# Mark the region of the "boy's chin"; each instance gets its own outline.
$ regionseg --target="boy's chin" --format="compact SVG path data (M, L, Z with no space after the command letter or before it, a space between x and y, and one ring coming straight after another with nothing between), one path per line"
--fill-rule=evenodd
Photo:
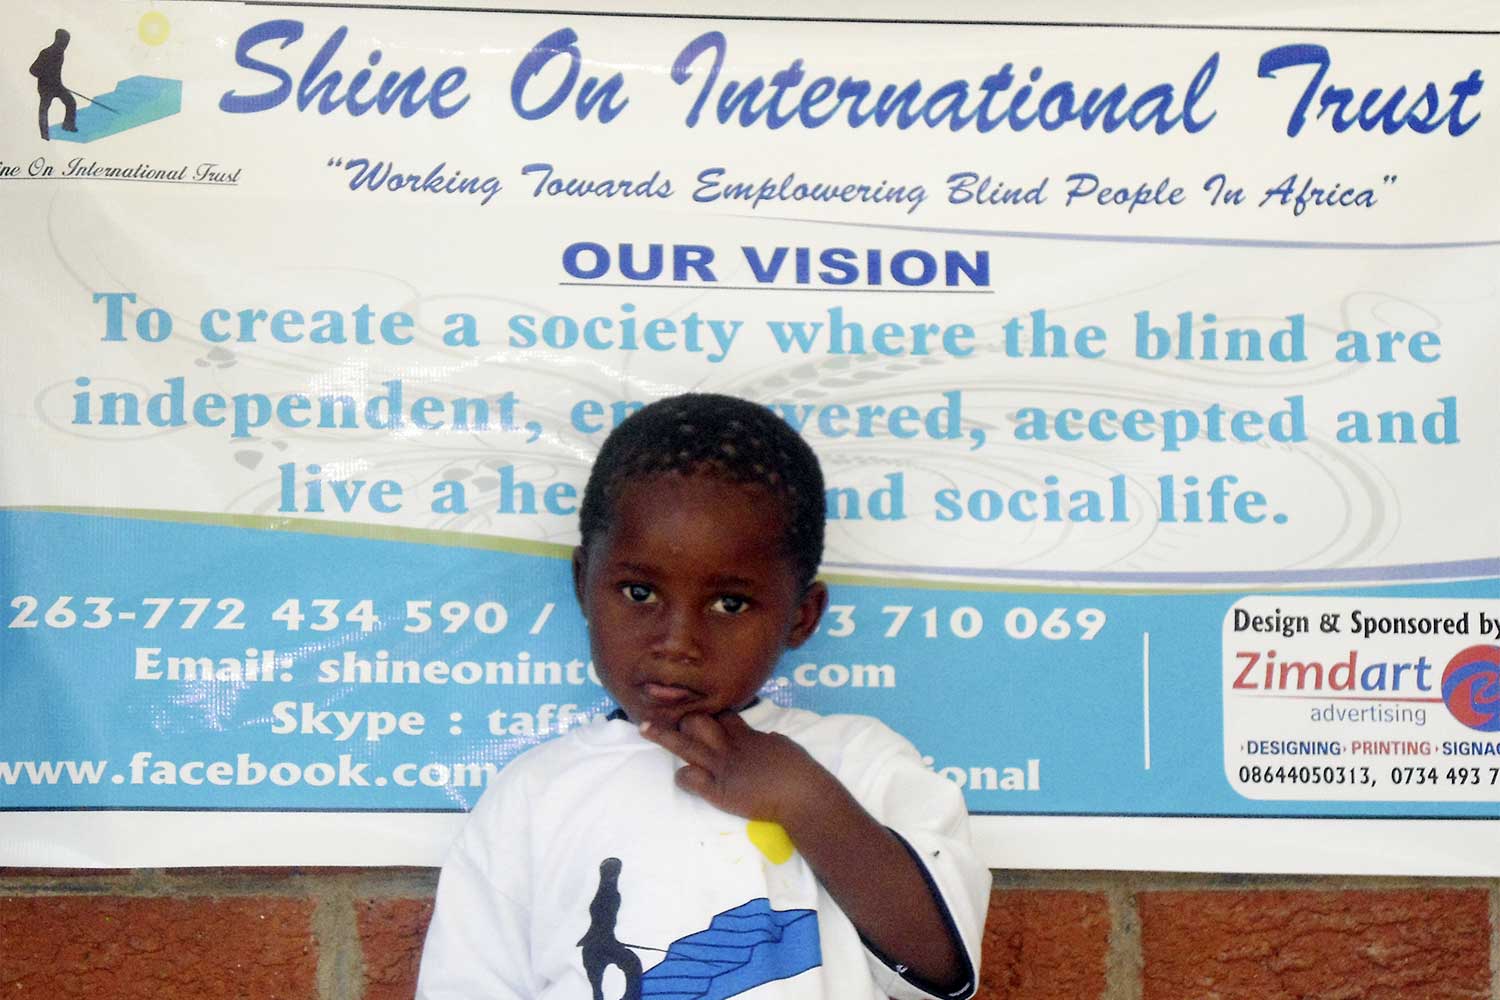
M755 696L730 705L722 702L698 700L672 705L653 704L649 703L623 707L628 719L638 725L647 721L655 726L677 729L685 718L695 715L717 716L727 711L737 712L754 703Z
M685 718L697 714L713 715L717 713L703 706L649 706L627 711L629 719L638 725L647 722L654 726L672 729L677 729Z

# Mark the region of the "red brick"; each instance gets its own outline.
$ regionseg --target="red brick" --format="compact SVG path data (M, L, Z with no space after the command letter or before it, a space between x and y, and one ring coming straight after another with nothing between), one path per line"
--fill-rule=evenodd
M357 905L357 919L364 959L364 1000L410 1000L414 993L418 966L425 932L433 910L432 901L425 899L385 899L365 901Z
M984 1000L1095 1000L1103 995L1111 922L1106 898L1102 894L1070 891L997 890L993 893L984 937L980 997Z
M132 869L68 868L44 868L0 867L0 878L92 878L128 876L135 870Z
M1489 928L1487 894L1478 890L1153 892L1138 897L1142 934L1144 1000L1409 1000L1478 1000L1489 997Z
M272 898L179 899L100 896L59 897L0 897L0 997L85 998L92 1000L153 1000L165 997L191 997L195 1000L238 998L261 1000L316 1000L316 956L310 929L312 902Z

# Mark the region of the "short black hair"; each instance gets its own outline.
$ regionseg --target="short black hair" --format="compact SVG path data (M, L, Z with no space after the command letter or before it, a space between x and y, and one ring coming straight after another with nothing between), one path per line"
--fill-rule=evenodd
M814 581L822 555L825 527L824 481L819 462L811 447L787 423L766 407L741 398L719 394L691 393L665 398L641 408L619 424L606 439L591 469L580 508L580 528L584 550L609 528L618 496L630 481L662 474L705 475L727 482L763 488L782 504L786 548L804 588Z

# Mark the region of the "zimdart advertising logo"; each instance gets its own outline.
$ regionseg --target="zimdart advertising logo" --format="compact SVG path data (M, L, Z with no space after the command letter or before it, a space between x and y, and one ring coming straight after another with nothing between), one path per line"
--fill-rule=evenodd
M1409 605L1394 615L1367 606L1343 609L1343 603L1319 602L1308 607L1316 614L1297 613L1308 599L1296 599L1268 608L1236 607L1226 619L1225 675L1226 699L1314 703L1307 716L1309 722L1410 722L1425 726L1428 706L1442 705L1453 720L1474 731L1500 733L1500 646L1491 642L1472 644L1471 636L1500 639L1500 617L1471 608L1414 616ZM1257 633L1276 636L1275 643L1248 641Z
M1500 732L1500 645L1475 645L1462 650L1448 662L1441 679L1441 692L1443 701L1454 718L1470 728L1483 732Z
M180 80L147 75L135 75L119 80L109 92L90 96L68 86L63 77L73 66L68 57L72 35L65 27L55 29L51 42L39 51L29 68L29 74L35 78L38 96L38 126L41 139L88 143L178 114L181 110L182 84ZM140 16L135 33L139 42L151 49L161 45L170 37L170 24L165 15L157 11L150 11ZM52 122L53 108L61 104L62 116L60 122Z
M1313 709L1311 721L1336 721L1364 716L1393 716L1399 713L1377 711L1373 705L1363 711L1356 706L1341 707L1338 702L1436 703L1434 665L1426 655L1399 658L1374 656L1351 648L1343 656L1320 658L1282 655L1272 648L1263 650L1236 650L1232 656L1239 668L1230 685L1231 690L1300 700L1312 698L1331 702L1326 709ZM1426 720L1424 710L1404 714Z
M1250 691L1282 697L1361 701L1444 704L1453 718L1469 728L1483 732L1500 732L1500 646L1475 644L1452 656L1438 677L1434 663L1423 653L1412 659L1374 659L1354 648L1333 662L1279 656L1276 650L1235 652L1234 656L1240 668L1231 685L1232 691ZM1333 709L1313 715L1313 721L1333 721L1342 714ZM1325 720L1319 715L1334 715Z

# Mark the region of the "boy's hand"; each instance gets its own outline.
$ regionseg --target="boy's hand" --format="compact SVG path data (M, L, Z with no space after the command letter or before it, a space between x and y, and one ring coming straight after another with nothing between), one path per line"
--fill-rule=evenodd
M867 941L929 982L956 988L962 986L968 961L949 932L925 873L898 836L879 824L833 775L785 735L755 731L732 711L714 715L688 714L673 729L663 725L642 724L641 734L686 762L676 773L676 784L719 808L742 817L780 823L813 872Z
M714 716L693 713L683 717L675 730L659 725L643 724L640 733L684 761L687 765L676 772L677 785L725 811L750 819L785 823L813 807L833 789L843 792L836 779L795 742L783 735L756 731L730 710Z

